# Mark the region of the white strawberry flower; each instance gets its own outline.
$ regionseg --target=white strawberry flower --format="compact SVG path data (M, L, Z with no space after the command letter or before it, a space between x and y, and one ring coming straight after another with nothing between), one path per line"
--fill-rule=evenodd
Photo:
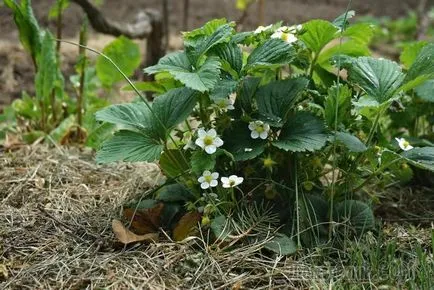
M257 28L254 32L254 34L259 34L272 28L272 25L267 25L269 26L261 26L257 27Z
M203 172L202 176L199 177L198 180L202 189L206 189L210 187L215 187L218 185L218 181L217 180L219 176L219 173L215 172L211 172L207 170Z
M239 177L235 175L232 175L228 177L223 177L221 178L222 186L225 188L231 188L237 186L242 183L244 179L243 177Z
M396 142L397 141L400 148L405 151L408 151L414 148L405 138L395 138Z
M271 35L271 38L277 38L281 39L289 44L296 42L298 40L295 34L298 31L302 29L298 26L293 26L289 27L287 26L283 26L279 28Z
M251 131L251 138L254 139L260 138L265 140L268 136L269 130L270 132L270 128L269 124L267 124L261 121L252 121L254 122L250 122L248 127Z
M217 136L215 129L211 129L207 131L206 132L203 128L199 128L201 129L198 129L198 139L196 139L195 144L205 150L206 153L211 154L215 153L217 148L223 145L223 140Z
M219 109L224 110L222 111L233 110L236 108L234 106L235 100L230 98L223 98L215 101L215 103Z

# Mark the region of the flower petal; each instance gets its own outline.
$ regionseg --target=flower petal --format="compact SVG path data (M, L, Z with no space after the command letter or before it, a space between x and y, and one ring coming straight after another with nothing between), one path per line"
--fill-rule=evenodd
M215 153L216 151L216 146L214 145L207 145L209 146L205 146L205 148L204 148L206 152L206 153L211 154Z
M202 175L205 176L211 175L211 172L209 170L205 170Z
M217 135L217 134L215 129L210 129L209 131L208 129L207 135L213 137L214 139Z
M217 136L214 140L213 144L217 147L219 147L223 145L224 143L222 139L218 137Z
M198 129L198 135L201 139L202 138L206 136L206 132L203 128L199 128L201 129Z
M252 131L251 133L251 137L252 139L256 139L260 136L259 135L257 131Z
M202 189L206 189L209 188L210 184L207 182L202 182L204 183L200 183L202 184L200 185Z
M266 131L264 131L260 133L259 137L264 140L267 139L268 135L268 132Z
M218 179L219 175L219 173L217 172L213 172L211 175L213 179Z
M218 185L218 181L217 180L213 180L209 183L211 187L216 187Z
M205 147L204 140L200 138L198 138L197 140L196 138L195 144L200 147L203 148Z
M198 182L201 183L205 182L205 178L202 176L198 178Z

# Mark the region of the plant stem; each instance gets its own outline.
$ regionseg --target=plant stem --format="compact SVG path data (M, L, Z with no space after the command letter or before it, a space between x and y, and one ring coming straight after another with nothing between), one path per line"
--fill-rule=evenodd
M295 155L295 166L294 170L295 184L296 210L296 227L297 235L296 233L297 239L297 245L300 249L301 245L300 230L300 208L299 199L298 180L298 161Z
M87 17L85 17L82 24L80 31L80 43L79 52L79 61L81 61L80 82L79 92L77 96L77 122L80 127L82 126L83 105L85 102L85 86L86 68L87 64L86 51L82 46L87 46L87 32L88 22Z

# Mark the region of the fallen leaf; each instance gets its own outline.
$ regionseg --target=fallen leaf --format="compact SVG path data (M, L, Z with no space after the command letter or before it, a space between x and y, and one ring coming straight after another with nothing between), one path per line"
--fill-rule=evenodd
M240 290L242 287L242 282L240 281L238 281L234 284L233 285L231 289L234 290Z
M164 206L163 202L158 204L151 208L142 210L144 209L137 210L133 208L124 208L123 215L127 222L131 222L130 229L135 233L139 235L158 232L161 222L161 216Z
M181 241L185 239L190 234L192 230L197 224L200 220L202 215L198 212L189 212L182 216L181 218L175 227L173 231L173 239L176 241Z
M5 151L11 151L16 150L22 147L24 144L17 135L15 135L7 133L4 140L3 145L4 152Z
M114 219L112 221L112 225L113 233L114 231L116 237L121 243L126 244L137 242L145 241L149 241L149 242L158 240L158 233L150 233L142 235L138 235L132 232L126 228L125 227L121 221Z

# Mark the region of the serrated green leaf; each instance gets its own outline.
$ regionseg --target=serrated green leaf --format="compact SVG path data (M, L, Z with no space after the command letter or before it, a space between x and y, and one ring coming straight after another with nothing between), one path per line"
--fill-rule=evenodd
M434 103L434 79L427 81L421 85L415 88L415 91L418 96L419 97L423 100L425 101Z
M210 226L213 233L217 240L230 240L229 236L231 233L231 229L226 217L224 215L220 215L213 219Z
M351 101L352 91L348 86L344 85L339 86L335 85L330 87L324 103L325 115L325 119L327 124L330 128L334 128L337 122L338 125L345 121L347 116L349 116L351 108ZM336 118L336 109L337 111L337 121ZM335 108L337 104L338 108Z
M239 76L241 72L243 64L243 57L242 52L240 48L236 43L232 42L228 43L227 43L215 46L212 50L212 52L229 65L237 74Z
M164 148L162 144L142 133L124 130L116 132L112 138L104 142L101 149L97 152L96 161L99 163L108 163L116 161L135 162L144 162L142 161L153 162L159 158Z
M353 57L366 56L370 56L370 50L365 44L361 44L353 40L349 40L349 41L326 48L322 51L318 57L317 62L321 67L331 72L335 73L335 68L332 64L333 62L336 66L337 64L331 60L333 60L335 56L341 56L343 55Z
M355 11L353 10L349 10L339 16L333 21L333 25L340 29L344 29L343 28L348 26L349 22L349 19L353 18L355 15Z
M260 78L249 77L242 79L242 83L240 87L240 90L237 95L236 102L236 107L240 106L242 109L248 113L252 112L253 108L252 105L253 99L261 80Z
M161 58L157 65L146 68L145 72L149 74L153 74L161 72L168 72L177 80L181 82L189 88L203 92L213 89L219 79L220 73L220 63L217 57L209 57L198 69L194 69L187 56L184 52L175 52L164 56L166 57Z
M336 140L340 141L341 142L352 152L363 152L367 150L367 148L363 142L362 142L355 136L345 132L336 132Z
M245 71L256 68L272 67L278 65L282 65L290 63L294 58L296 53L294 47L290 45L282 40L273 38L268 40L261 45L255 48L252 52L247 59L247 63L244 69Z
M323 20L312 20L302 25L303 29L307 31L299 38L305 43L307 47L311 49L314 53L319 54L322 49L332 40L337 37L338 28L331 23L327 21Z
M366 204L360 201L354 200L346 200L336 204L333 210L333 215L336 222L345 223L349 223L359 235L366 231L374 228L375 224L375 220L372 209Z
M306 88L309 82L306 78L301 77L299 78L289 79L272 82L259 88L256 94L257 105L259 112L261 115L270 117L276 120L281 120L281 126L285 122L290 110L292 109L299 96Z
M158 130L164 130L170 131L173 127L182 122L189 116L196 104L197 100L197 93L192 90L188 88L176 88L178 89L173 89L164 94L157 97L154 101L152 108L156 117L157 115L159 120L157 124L165 127Z
M157 82L149 82L143 81L145 82L135 82L133 83L137 90L141 91L150 92L154 92L160 94L165 92L166 91L165 87ZM122 91L135 91L133 87L130 87L132 86L128 84L121 88Z
M191 168L194 173L198 175L202 174L204 170L210 170L214 169L216 163L215 154L211 155L201 150L199 151L195 151L192 155L190 161L191 159Z
M214 33L217 29L223 25L227 24L227 20L225 18L222 18L218 19L214 19L206 23L203 27L187 32L183 32L182 34L185 40L193 39L198 37L199 36L209 36Z
M161 155L159 161L159 165L161 169L166 176L170 178L174 178L178 177L184 173L189 170L189 166L183 153L179 150L175 150L171 149L172 150L164 151Z
M186 52L188 57L193 64L197 64L198 60L211 49L221 43L228 42L233 32L233 28L228 24L224 24L216 29L211 35L200 40L192 44L192 42L186 46Z
M302 112L290 117L282 129L277 141L271 143L276 147L288 151L297 152L314 151L322 148L328 140L328 136L325 132L324 122L308 113Z
M141 53L138 45L131 40L123 36L121 36L104 47L102 52L114 62L120 69L124 73L128 76L131 76L141 63ZM96 70L98 78L99 78L104 86L110 87L115 83L124 79L121 73L117 71L114 67L108 60L101 56L98 56L96 63Z
M42 49L37 59L38 70L35 77L35 84L36 98L41 101L47 103L54 88L56 84L58 77L58 70L56 54L54 47L55 43L50 33L46 32L44 36L41 49Z
M228 97L229 95L235 91L238 85L238 81L233 80L229 79L220 79L213 90L210 94L210 99L214 101L214 102Z
M420 168L434 172L434 147L417 147L410 150L403 152L401 155L413 165Z
M264 247L265 248L279 255L284 256L290 255L295 253L297 251L297 247L295 243L295 242L285 235L281 233L277 233L273 238L273 239L265 244Z
M234 121L231 128L226 130L223 137L224 143L223 147L228 151L234 156L235 161L242 161L252 159L262 154L265 149L266 142L268 141L257 138L259 139L252 139L250 135L251 133L248 127L248 124L240 121Z
M103 124L99 124L97 125L90 131L88 136L87 136L85 145L93 149L99 149L104 141L109 138L112 134L115 128L114 124L104 123Z
M358 23L348 27L342 34L342 37L347 38L351 38L354 42L359 44L360 45L368 45L372 39L375 33L375 26L369 23Z
M421 42L417 42L403 45L405 46L400 56L400 60L403 65L408 69L410 68L420 53L423 47L425 47L428 43L424 41L419 41Z
M184 202L194 200L195 198L192 192L183 185L179 184L175 183L177 184L170 184L165 186L159 190L157 192L157 199L165 202L169 202L184 201Z
M404 84L401 89L407 91L422 84L429 79L434 79L434 42L423 47L411 66L408 71L404 81Z
M348 80L359 85L365 93L379 102L380 104L386 102L397 94L404 78L404 75L401 70L400 66L396 63L389 60L381 59L377 59L369 57L359 57L352 62L348 71Z
M99 111L95 115L96 121L101 121L109 123L116 125L126 126L128 128L134 128L142 132L146 132L151 131L155 132L157 129L152 114L147 106L142 102L137 103L111 105Z

